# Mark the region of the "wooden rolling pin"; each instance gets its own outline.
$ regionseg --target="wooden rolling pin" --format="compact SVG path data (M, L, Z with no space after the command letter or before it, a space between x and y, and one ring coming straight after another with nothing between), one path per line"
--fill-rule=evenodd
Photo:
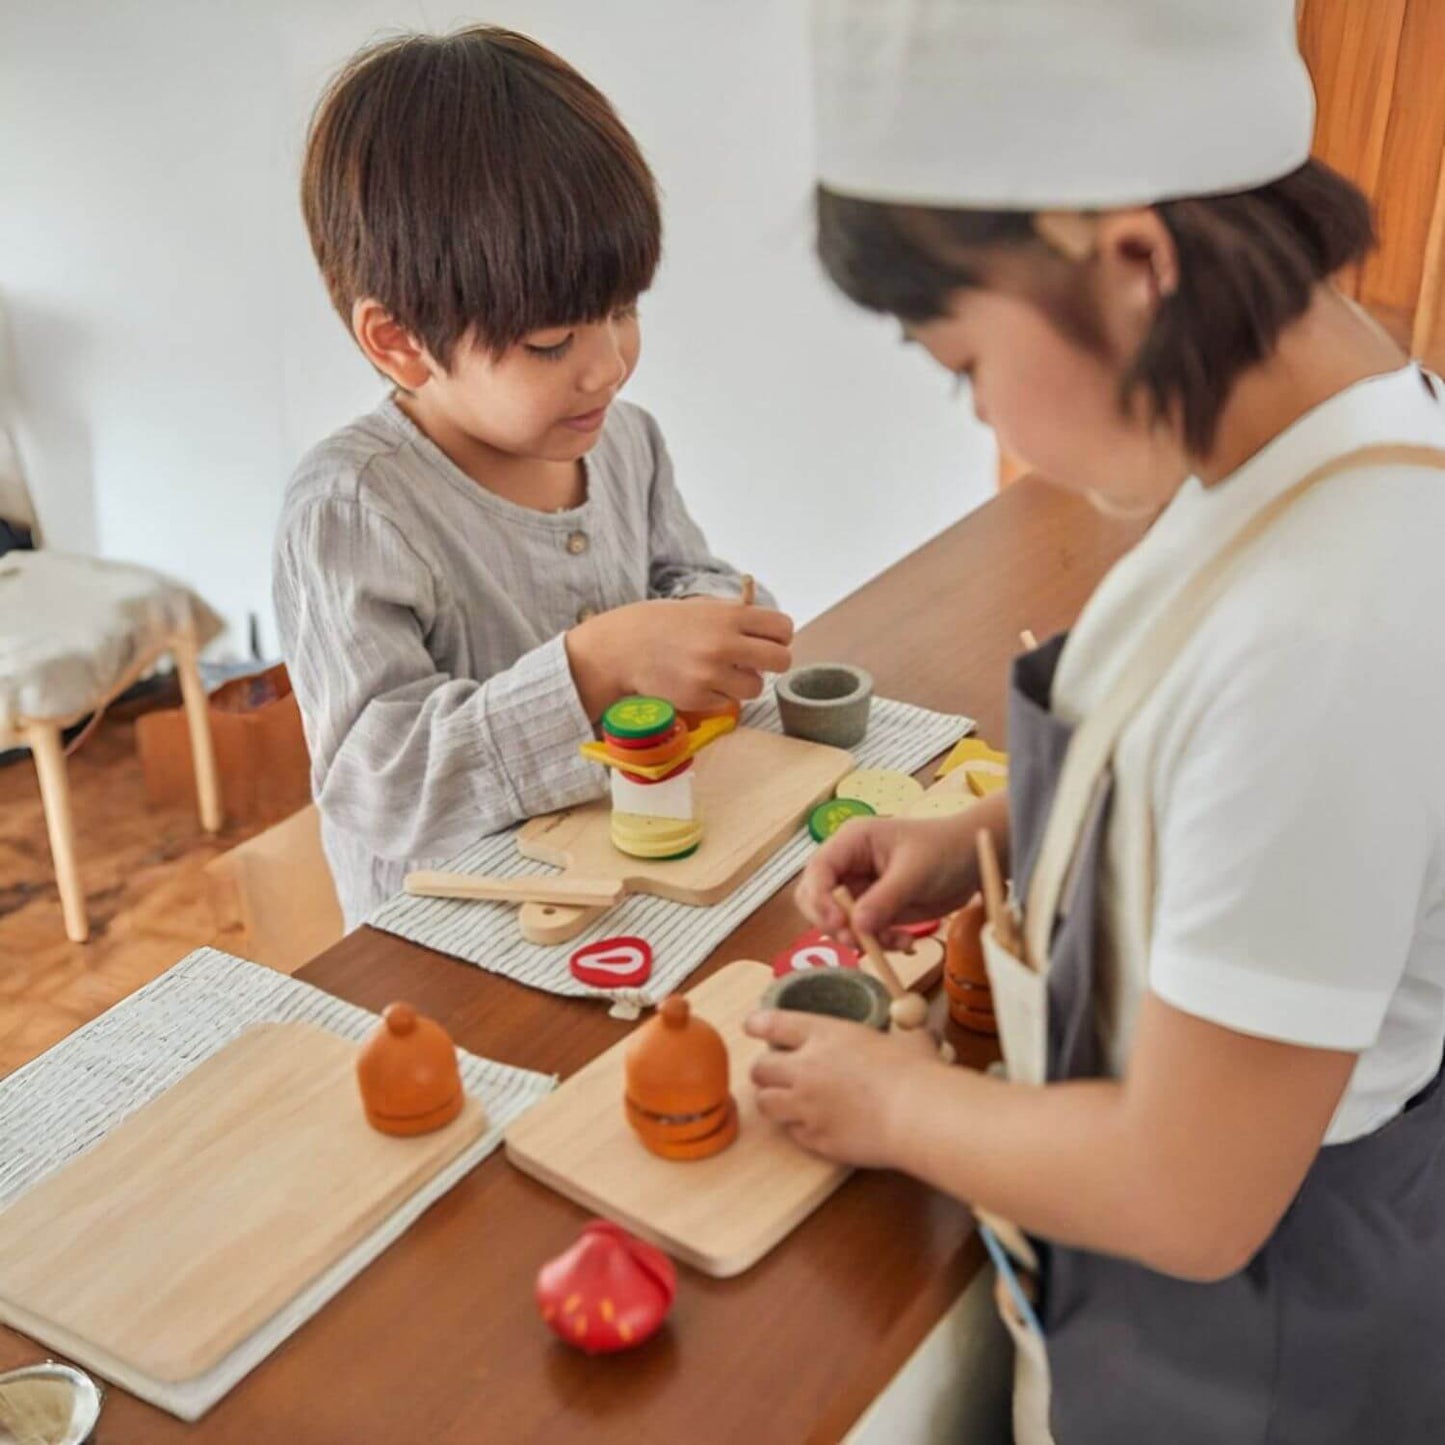
M524 904L531 903L573 907L611 907L622 899L625 890L622 880L558 878L530 876L503 878L432 871L417 871L406 875L404 890L414 896Z

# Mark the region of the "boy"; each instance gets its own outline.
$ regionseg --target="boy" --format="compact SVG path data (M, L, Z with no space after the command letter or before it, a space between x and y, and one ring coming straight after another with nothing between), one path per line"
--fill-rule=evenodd
M788 668L792 622L771 607L739 605L739 576L712 555L678 495L661 433L646 412L614 399L635 367L640 343L635 301L651 282L661 248L655 181L607 100L554 54L510 31L477 26L442 37L412 35L380 44L352 59L321 99L308 138L301 197L314 252L334 303L366 357L397 389L375 410L321 443L302 462L287 491L276 546L274 591L281 636L306 727L326 849L349 928L398 888L406 870L524 818L599 795L605 780L577 751L603 710L620 695L645 691L699 711L759 695L763 674Z

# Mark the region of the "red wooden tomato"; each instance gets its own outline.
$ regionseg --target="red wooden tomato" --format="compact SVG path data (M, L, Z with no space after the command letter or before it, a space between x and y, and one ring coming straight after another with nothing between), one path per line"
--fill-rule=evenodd
M651 948L645 939L637 936L619 936L598 941L577 950L571 957L569 965L572 975L579 981L598 988L610 989L640 985L651 976L653 956Z
M860 968L860 955L816 928L802 935L774 958L772 966L775 976L781 977L791 973L820 968Z
M656 1332L668 1314L676 1292L676 1270L667 1255L610 1222L598 1220L585 1226L577 1242L561 1255L544 1265L536 1278L536 1300L544 1322L567 1343L589 1354L612 1353L639 1345Z

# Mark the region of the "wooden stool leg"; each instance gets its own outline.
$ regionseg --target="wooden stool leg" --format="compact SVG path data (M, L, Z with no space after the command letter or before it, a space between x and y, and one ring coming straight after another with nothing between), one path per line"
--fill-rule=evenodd
M210 726L206 693L199 673L196 648L193 639L180 639L172 649L186 714L196 779L200 818L204 829L212 833L219 831L222 823L222 813L219 781Z
M35 759L67 936L72 942L85 943L89 935L84 892L81 885L74 850L74 833L69 786L60 728L56 724L32 723L25 728L25 739Z

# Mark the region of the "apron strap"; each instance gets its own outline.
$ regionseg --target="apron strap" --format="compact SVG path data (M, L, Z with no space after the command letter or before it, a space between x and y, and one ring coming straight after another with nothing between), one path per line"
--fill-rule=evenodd
M1355 449L1319 466L1259 510L1185 585L1164 611L1124 667L1111 693L1078 727L1069 745L1027 896L1024 919L1025 960L1040 973L1047 974L1049 946L1071 868L1094 802L1107 776L1114 750L1122 733L1227 586L1237 557L1300 499L1323 482L1343 472L1374 465L1418 466L1445 470L1445 449L1423 445L1384 442Z

